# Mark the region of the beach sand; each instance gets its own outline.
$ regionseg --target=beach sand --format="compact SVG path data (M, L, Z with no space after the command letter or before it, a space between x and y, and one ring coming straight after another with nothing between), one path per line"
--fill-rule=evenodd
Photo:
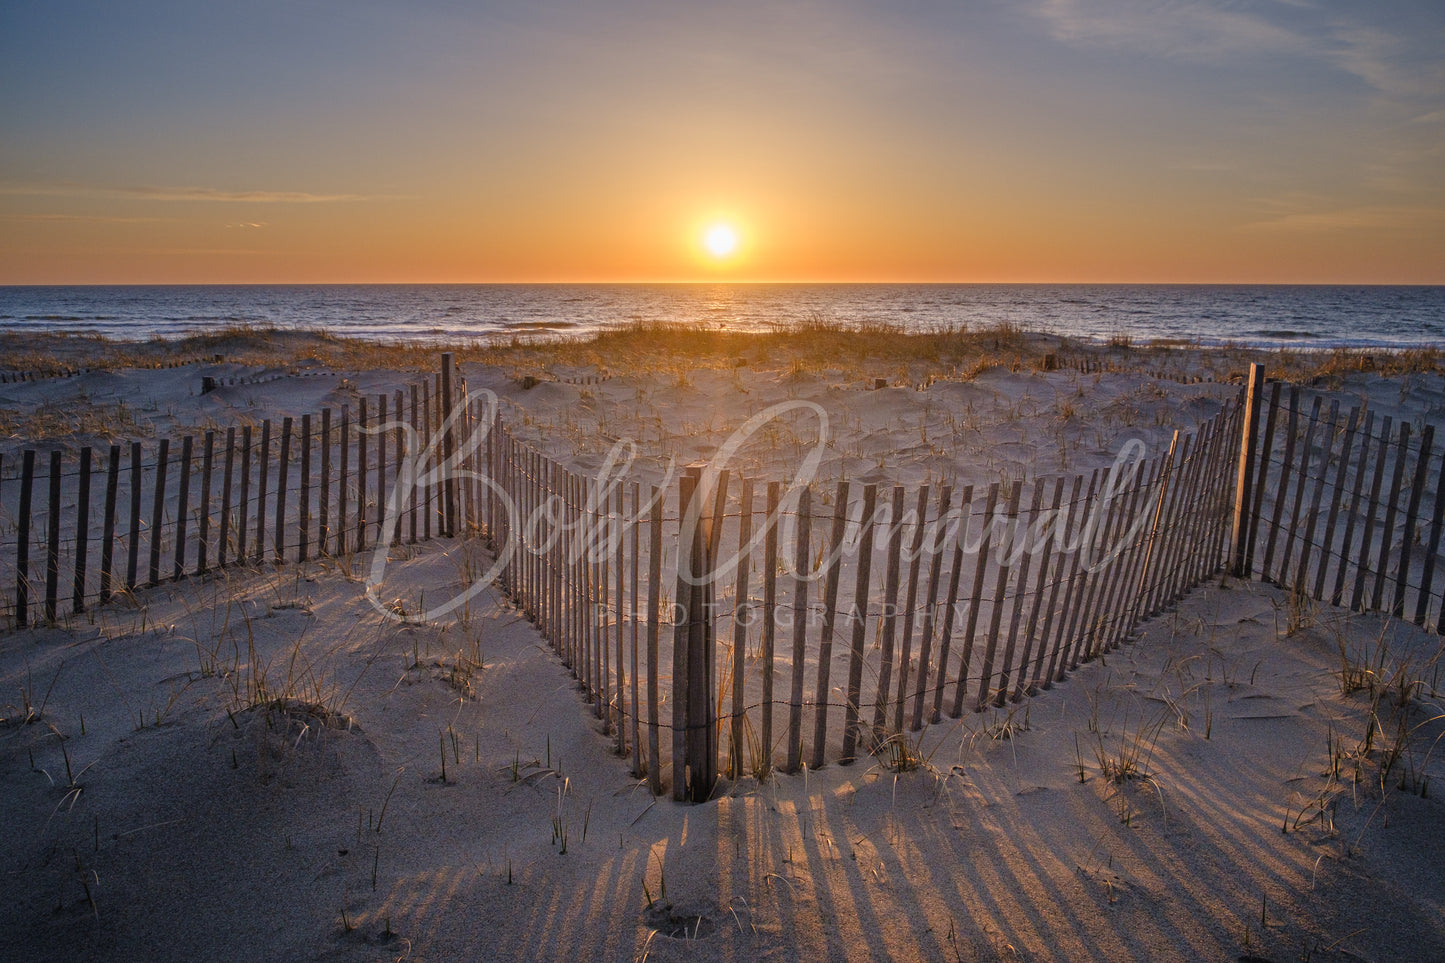
M727 785L705 805L654 799L615 754L569 673L534 628L494 590L433 625L386 620L365 600L360 558L187 578L43 628L0 635L1 958L36 960L1011 960L1424 960L1445 958L1445 771L1439 691L1440 637L1394 620L1319 606L1300 611L1277 587L1220 577L1150 623L1131 642L1015 707L943 720L922 736L923 766L897 773L878 759ZM667 459L705 461L750 414L789 401L815 401L831 425L818 477L960 485L1106 468L1128 438L1157 450L1234 399L1246 354L1183 349L1136 358L1136 372L1042 371L1036 357L1060 344L995 345L993 364L877 359L816 363L805 352L761 351L726 365L712 357L610 358L528 347L506 356L459 352L469 389L497 391L514 431L583 470L596 470L617 441L638 441L640 478L660 477ZM67 447L304 412L408 384L435 354L360 355L323 339L242 335L196 348L225 358L166 370L118 369L0 387L5 464L28 442ZM1334 374L1330 386L1396 415L1438 419L1445 389L1439 372ZM485 554L478 544L444 538L422 545L395 575L421 592L458 586ZM780 415L772 444L743 451L735 468L785 477L813 429ZM53 364L84 365L94 347L67 338L33 347ZM200 376L254 381L200 395ZM1399 791L1405 769L1434 789ZM1164 362L1197 384L1153 377ZM1382 778L1383 754L1398 743L1401 756Z

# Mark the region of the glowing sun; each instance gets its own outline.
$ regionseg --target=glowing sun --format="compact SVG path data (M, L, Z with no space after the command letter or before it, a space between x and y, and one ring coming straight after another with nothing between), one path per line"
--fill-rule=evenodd
M704 245L713 256L720 258L726 257L736 250L738 242L738 237L735 229L726 224L716 224L707 229L704 236Z

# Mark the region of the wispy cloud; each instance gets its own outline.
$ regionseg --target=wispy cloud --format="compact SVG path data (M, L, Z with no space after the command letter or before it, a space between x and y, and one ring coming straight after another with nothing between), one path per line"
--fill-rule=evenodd
M381 199L375 195L347 194L328 194L292 191L260 190L227 190L213 187L195 186L172 187L154 186L115 187L87 184L65 183L0 185L0 194L24 196L64 196L161 201L237 203L296 204L353 202Z
M1055 39L1075 46L1090 46L1207 63L1227 63L1258 56L1298 56L1352 75L1383 95L1404 99L1437 98L1445 94L1445 62L1437 56L1445 30L1428 35L1363 23L1355 17L1371 15L1372 8L1388 18L1389 8L1359 7L1353 17L1328 16L1306 4L1278 2L1295 9L1266 16L1220 0L1039 0L1034 9Z
M1260 53L1301 52L1309 46L1301 36L1255 15L1206 3L1181 3L1168 0L1043 0L1036 9L1056 39L1067 43L1129 49L1152 55L1210 61Z
M1440 60L1435 43L1445 41L1445 34L1433 39L1424 38L1431 48L1421 56L1414 43L1403 37L1372 27L1344 24L1333 29L1334 46L1325 54L1331 62L1384 94L1405 99L1437 98L1445 94L1445 63Z
M1346 208L1283 213L1245 226L1245 230L1279 233L1313 233L1362 230L1390 230L1413 226L1445 224L1445 209L1390 205L1363 205Z
M60 223L73 222L96 223L135 223L168 222L175 219L166 217L134 216L116 216L44 213L18 213L0 215L0 220L15 222L53 222Z

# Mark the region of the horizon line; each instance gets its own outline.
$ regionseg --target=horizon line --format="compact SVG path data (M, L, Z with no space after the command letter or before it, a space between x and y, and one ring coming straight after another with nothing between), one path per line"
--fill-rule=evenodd
M1257 281L1237 280L1190 281L1178 280L1057 280L1042 281L862 280L781 280L727 279L641 280L605 280L581 280L443 281L32 281L0 281L0 287L14 288L69 287L370 287L441 286L470 287L495 286L718 286L883 286L896 285L961 287L966 286L1088 286L1223 287L1230 286L1271 287L1445 287L1445 281L1310 281L1288 280Z

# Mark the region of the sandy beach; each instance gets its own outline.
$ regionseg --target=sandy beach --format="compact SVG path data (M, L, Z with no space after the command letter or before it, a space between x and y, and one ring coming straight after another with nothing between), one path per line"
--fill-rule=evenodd
M4 881L0 957L39 960L1121 960L1424 960L1445 958L1445 764L1439 627L1308 603L1273 585L1219 575L1112 652L1022 702L932 724L918 738L920 764L901 771L885 756L725 784L709 803L653 798L580 699L575 680L528 620L495 589L425 625L385 619L365 598L365 557L342 556L277 567L237 567L143 590L44 627L0 633L0 868ZM754 413L803 401L828 414L816 477L906 485L987 485L1108 469L1126 442L1157 451L1237 402L1249 363L1401 422L1440 423L1445 385L1435 354L1321 355L1168 345L1084 345L1003 328L949 338L838 332L737 336L656 331L562 344L452 345L468 391L493 391L513 432L582 473L599 472L618 443L636 443L635 478L656 483L669 463L707 462ZM284 418L403 388L434 369L440 346L369 346L310 333L235 331L187 341L118 345L89 338L0 338L0 369L79 373L0 385L0 458L7 478L21 449L64 450ZM398 597L443 596L491 561L483 544L460 537L420 543L394 569ZM818 439L816 424L799 407L770 420L765 444L746 445L732 467L753 477L789 477Z

